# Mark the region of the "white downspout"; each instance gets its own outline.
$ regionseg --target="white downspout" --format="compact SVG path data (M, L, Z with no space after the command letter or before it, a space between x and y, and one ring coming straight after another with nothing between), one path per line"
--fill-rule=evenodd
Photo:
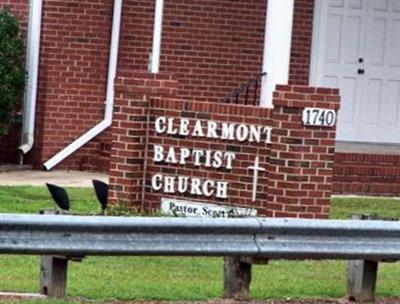
M277 84L287 84L289 76L290 54L291 48L292 28L293 20L294 0L268 0L267 5L267 12L265 30L263 64L262 71L267 73L265 77L262 77L260 102L262 106L272 108L272 95Z
M151 73L155 74L159 73L159 67L161 47L162 28L163 16L164 4L164 0L156 0L154 21L153 36L152 51L150 59L150 65L149 69Z
M27 86L24 96L23 111L23 121L21 139L21 144L18 149L21 153L21 164L23 155L27 153L32 149L34 142L35 122L37 91L40 44L41 28L42 10L42 0L30 0L29 11L29 21L27 37L26 69L28 73Z
M59 163L106 129L112 124L112 120L114 103L114 81L116 76L118 53L120 28L121 22L122 4L123 0L114 0L114 5L112 27L111 41L110 45L109 62L107 85L104 118L101 122L82 135L47 161L45 162L43 166L45 170L50 170Z

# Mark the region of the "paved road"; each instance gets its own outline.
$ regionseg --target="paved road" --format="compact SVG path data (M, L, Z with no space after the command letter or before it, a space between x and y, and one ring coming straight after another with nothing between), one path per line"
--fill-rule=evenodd
M53 183L61 186L80 187L92 187L91 182L92 179L98 179L108 183L108 178L107 174L101 173L88 172L74 171L50 171L22 170L17 171L0 172L0 185L6 186L27 185L40 186L44 186L46 182Z

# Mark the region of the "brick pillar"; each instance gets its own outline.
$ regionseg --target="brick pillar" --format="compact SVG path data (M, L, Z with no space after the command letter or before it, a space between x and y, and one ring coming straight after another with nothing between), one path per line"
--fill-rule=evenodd
M171 76L162 74L122 74L117 79L115 89L115 106L112 130L113 135L112 139L111 158L109 175L110 181L110 191L109 196L110 202L127 202L131 206L137 209L141 209L144 189L145 163L145 157L147 149L148 111L150 100L156 98L162 98L175 96L178 84Z
M269 171L269 192L268 207L274 217L326 218L329 216L330 200L332 185L332 169L334 154L336 127L326 127L304 126L302 122L302 112L305 107L312 107L332 109L338 110L340 101L338 89L317 88L302 86L288 86L278 85L273 96L274 107L272 114L273 129Z

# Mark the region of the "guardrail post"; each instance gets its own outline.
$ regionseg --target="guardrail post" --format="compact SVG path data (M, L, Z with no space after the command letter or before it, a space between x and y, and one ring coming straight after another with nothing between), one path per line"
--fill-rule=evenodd
M66 286L67 276L67 271L68 261L66 257L61 256L57 256L43 255L40 260L40 293L52 297L61 298L65 297ZM65 211L50 209L40 210L38 214L49 215L56 215L63 214Z
M378 262L374 261L362 260L353 260L348 262L347 283L347 293L349 300L353 301L362 302L373 302L375 297L376 279L377 278Z
M360 260L352 260L348 262L347 275L347 295L350 301L365 302L370 302L374 301L375 296L376 282L378 267L378 261ZM369 216L357 215L353 215L352 219L359 220L368 220L372 218Z
M245 300L249 298L249 290L251 279L251 262L245 261L240 257L224 257L224 298L227 298L241 300Z
M65 297L66 286L67 278L67 272L68 260L66 257L48 256L41 256L40 273L40 293L52 297L61 298Z
M40 294L46 295L51 297L60 298L64 298L66 293L67 276L68 262L69 260L77 262L81 262L84 257L83 256L79 257L55 256L49 255L42 255L40 262ZM58 215L67 214L71 214L65 211L57 210L40 210L40 214Z

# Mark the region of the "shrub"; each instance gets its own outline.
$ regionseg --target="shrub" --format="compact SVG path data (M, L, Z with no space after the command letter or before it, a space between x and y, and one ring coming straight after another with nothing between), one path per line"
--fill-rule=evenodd
M106 214L106 215L111 216L133 216L137 214L138 213L128 207L128 204L125 202L116 202L118 203L111 204L107 207Z
M7 134L9 127L13 120L15 109L21 98L25 82L25 74L23 65L24 45L21 37L19 24L17 18L11 15L8 10L1 10L0 13L0 134Z

